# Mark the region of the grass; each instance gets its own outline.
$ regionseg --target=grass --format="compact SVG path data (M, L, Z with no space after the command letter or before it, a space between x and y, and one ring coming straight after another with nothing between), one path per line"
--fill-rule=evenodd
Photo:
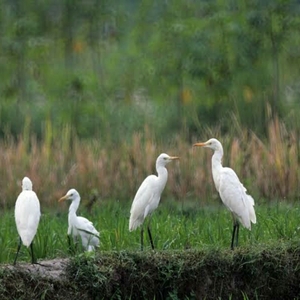
M183 207L172 200L163 201L153 215L151 221L151 226L155 247L159 251L196 249L200 250L207 249L229 249L231 240L232 222L230 214L222 204L210 207L206 206L202 207L195 202L194 206L188 205ZM259 247L259 245L274 245L278 243L288 243L299 240L300 229L298 220L300 205L277 201L271 205L267 204L256 206L258 224L253 225L251 232L241 227L239 243L240 247ZM99 251L138 251L140 247L140 231L128 232L128 222L130 206L119 202L108 202L95 205L90 214L84 207L79 208L78 214L89 218L100 232L101 236L101 246ZM68 205L62 205L57 212L50 211L43 213L34 244L35 253L38 259L62 257L69 256L67 245L67 219ZM12 212L8 212L2 215L2 226L0 236L0 262L12 262L14 257L18 241L17 233ZM26 248L22 246L19 261L30 261L30 255ZM148 238L145 231L145 239L144 243L146 252L151 249ZM80 247L76 253L82 252Z
M211 176L211 152L206 149L194 150L191 143L179 137L170 143L162 144L154 140L149 132L137 133L132 137L132 142L124 142L119 145L109 144L102 145L96 140L82 141L72 135L68 129L62 131L59 137L48 133L46 141L38 141L27 133L21 136L18 141L8 138L0 142L0 190L1 219L0 242L0 263L12 263L17 249L18 238L13 215L13 207L20 190L20 182L25 175L30 177L41 203L42 217L34 243L35 254L39 260L66 257L70 256L67 246L67 221L68 205L56 201L72 187L79 191L82 197L82 201L78 214L90 219L101 233L101 247L94 259L84 256L79 248L74 258L75 267L89 265L99 283L106 283L108 291L112 284L105 279L106 273L98 275L98 261L99 257L116 259L116 264L110 268L118 267L122 273L133 272L134 269L123 270L123 265L119 267L117 257L122 256L129 260L134 256L132 268L144 257L149 264L156 254L160 258L155 262L163 266L157 274L168 284L174 284L168 278L173 275L173 269L167 270L163 269L164 262L177 258L176 254L187 255L187 260L191 259L188 253L194 253L202 261L201 252L213 259L213 266L217 266L217 280L223 276L222 269L218 266L224 263L228 268L224 272L230 272L233 265L237 267L234 260L228 261L226 257L232 258L235 253L239 253L248 259L246 264L252 274L267 276L260 267L261 257L267 253L267 260L264 264L270 264L275 275L284 260L281 255L299 252L292 247L299 244L299 226L298 219L300 206L298 202L299 162L298 143L294 132L288 132L290 143L286 143L284 125L275 118L270 122L268 138L264 141L260 140L253 134L241 130L238 136L223 135L221 140L225 150L224 165L233 167L256 202L257 223L251 231L241 228L240 232L239 247L235 252L229 251L231 238L232 222L230 214L221 203L214 188ZM155 160L160 151L181 157L180 162L168 165L169 173L168 182L158 209L153 215L151 225L156 251L152 252L146 235L144 240L145 252L140 254L140 232L128 232L128 221L131 202L138 187L147 174L155 172L154 167ZM29 250L22 247L18 261L30 262ZM205 132L197 140L205 140L210 136L220 137L220 131ZM239 297L260 298L240 287ZM174 299L181 293L172 288L166 298ZM212 268L209 259L205 273L209 278ZM89 276L84 268L80 271L82 276ZM238 296L230 291L225 298ZM80 280L81 276L69 280ZM149 298L160 298L155 295ZM139 273L142 277L148 275ZM270 266L266 265L267 272Z
M155 252L149 251L145 253L139 252L111 252L91 258L82 256L74 258L68 267L69 280L74 282L92 298L97 298L97 295L106 295L102 298L118 299L118 297L126 299L134 299L144 297L148 299L243 299L266 299L286 297L288 299L297 299L299 291L298 277L299 269L298 265L300 252L299 245L293 244L289 245L281 244L271 247L255 248L240 248L234 251L219 249L212 250L162 251Z
M149 251L103 251L96 255L90 255L82 254L74 256L68 263L64 276L58 280L51 278L47 278L40 273L34 272L34 267L29 270L21 267L13 268L0 268L0 289L1 299L63 299L67 297L86 299L234 299L299 299L299 265L300 251L299 244L295 242L256 247L241 247L233 251L226 249L181 250Z
M291 299L298 299L299 257L300 253L299 242L300 229L298 220L300 205L296 203L292 204L285 201L277 201L271 204L267 202L256 206L258 224L254 224L251 232L241 227L239 245L235 251L230 251L230 244L232 225L230 214L222 204L209 206L203 205L196 201L182 204L172 199L164 199L152 217L151 225L156 251L152 251L147 236L144 242L145 250L140 252L140 231L128 232L128 222L130 203L116 201L96 203L90 212L83 204L78 214L89 218L100 231L101 237L101 246L95 255L84 253L79 247L74 255L69 254L67 246L67 216L68 206L64 204L53 210L43 212L34 247L38 260L71 257L71 260L67 266L67 278L57 281L38 277L15 267L11 271L0 269L0 294L3 299L16 299L43 298L46 294L49 299L55 295L56 299L63 299L67 294L86 299L135 299L140 298L157 299L263 299L287 296ZM0 235L0 263L13 263L18 240L12 211L2 214L2 225ZM23 246L17 263L30 262L30 252ZM10 285L12 281L18 281L18 289Z

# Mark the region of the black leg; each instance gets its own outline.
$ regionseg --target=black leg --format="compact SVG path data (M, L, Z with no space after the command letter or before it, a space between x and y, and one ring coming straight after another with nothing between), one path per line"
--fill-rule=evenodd
M31 255L31 262L32 264L36 264L36 261L34 259L33 244L33 241L30 245Z
M142 226L141 231L141 251L143 251L143 236L144 230Z
M67 235L68 243L68 252L71 254L75 254L74 247L75 246L71 243L71 239L70 235Z
M154 250L154 246L152 237L150 229L150 225L149 224L147 230L148 228L148 233L151 245L152 249L153 250Z
M234 222L233 226L232 237L231 246L231 250L235 249L234 248L234 243L236 228L236 223Z
M13 265L16 265L17 258L22 244L22 242L21 238L19 238L19 242L16 255Z
M238 221L234 221L233 228L232 237L231 246L231 250L235 249L234 248L234 239L235 241L235 247L239 246L238 245L239 229L239 225Z
M71 248L71 240L69 235L67 235L68 242L68 246L70 250Z

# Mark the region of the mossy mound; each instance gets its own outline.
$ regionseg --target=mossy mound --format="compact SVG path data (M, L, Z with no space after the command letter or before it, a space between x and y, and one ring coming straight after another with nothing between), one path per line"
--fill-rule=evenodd
M0 267L0 299L3 300L16 299L20 300L37 299L77 299L77 297L82 295L78 291L77 287L71 282L69 282L66 276L66 267L69 262L69 259L54 259L56 260L41 261L40 264L35 264L19 263L15 266L5 264Z
M49 266L34 266L22 264L16 267L4 266L0 269L0 299L76 299L137 299L248 299L300 299L300 246L294 245L287 246L280 245L276 247L267 246L263 248L240 248L233 251L228 250L205 250L201 251L191 250L183 251L101 252L93 256L83 254L65 261L58 276L52 276L49 272Z
M129 299L216 299L230 299L252 298L265 299L294 299L300 296L300 275L299 271L300 255L300 248L296 246L284 247L280 246L276 248L254 249L238 249L234 251L217 250L199 251L177 251L139 252L133 253L123 252L102 254L92 259L88 259L84 257L73 259L67 268L70 281L76 282L82 291L86 291L94 300L103 298L110 299L116 298Z

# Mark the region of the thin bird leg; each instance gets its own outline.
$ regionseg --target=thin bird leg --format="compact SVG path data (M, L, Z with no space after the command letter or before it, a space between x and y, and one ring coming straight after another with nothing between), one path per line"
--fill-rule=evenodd
M50 267L50 266L42 264L42 263L37 262L37 260L34 260L33 244L33 241L30 245L31 254L32 262L31 260L32 264L34 264L39 265L45 267Z
M67 235L68 243L68 251L71 255L73 252L73 251L71 243L71 239L69 235Z
M33 245L33 241L30 245L31 255L31 262L32 264L36 264L37 263L34 259Z
M22 244L21 236L19 239L19 242L16 255L13 265L16 265L17 258Z
M235 222L234 222L233 226L232 237L231 246L231 250L235 249L234 248L234 243L236 228L237 226Z
M143 237L144 229L142 225L141 230L141 251L143 251Z
M149 218L148 227L147 228L150 241L152 249L153 250L154 250L154 246L152 237L150 229L150 224L151 218Z

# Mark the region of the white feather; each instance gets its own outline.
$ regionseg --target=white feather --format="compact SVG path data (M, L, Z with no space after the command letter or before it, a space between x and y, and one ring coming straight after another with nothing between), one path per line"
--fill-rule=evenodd
M67 192L67 194L59 200L71 200L72 202L69 209L68 222L68 235L72 235L75 241L79 236L81 239L83 248L87 251L91 251L95 250L95 247L99 247L100 243L100 234L94 227L92 222L85 218L77 215L76 213L80 203L80 194L74 189L72 189Z
M178 157L172 157L162 152L158 157L156 161L156 168L158 176L154 175L150 175L143 181L138 190L133 200L130 212L129 229L131 231L135 230L141 225L142 225L146 217L152 213L158 206L160 201L161 195L165 187L167 180L168 176L168 172L166 168L166 164L175 159L178 159Z
M41 213L40 212L40 205L39 200L36 194L32 189L32 184L29 178L25 177L22 182L22 191L19 195L16 201L15 208L15 219L17 230L22 242L25 246L29 247L33 240L36 234L39 223Z

